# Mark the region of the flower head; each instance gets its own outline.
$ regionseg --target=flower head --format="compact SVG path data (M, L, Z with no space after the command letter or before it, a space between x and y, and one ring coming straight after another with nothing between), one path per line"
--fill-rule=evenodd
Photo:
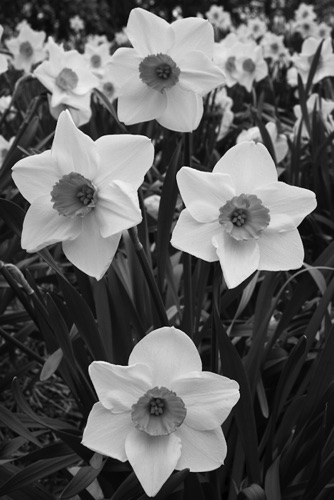
M301 54L292 55L291 59L301 77L304 84L306 83L315 54L322 40L314 37L309 37L303 42ZM316 84L324 78L334 76L334 57L331 38L323 39L319 61L313 78L313 84Z
M222 376L202 371L202 363L196 347L186 334L176 328L164 327L150 333L135 346L129 358L128 366L121 366L99 361L91 363L89 373L100 401L92 407L83 436L82 443L90 449L123 462L128 460L148 496L155 496L173 471L188 468L194 472L214 470L223 464L226 453L226 443L222 432L221 425L239 399L238 383Z
M98 45L94 44L86 43L85 46L85 50L83 55L88 64L88 66L93 73L98 77L102 77L104 73L107 66L111 59L110 50L110 42L106 42Z
M29 252L34 252L56 242L62 242L63 251L69 260L77 267L90 276L100 279L107 270L116 251L123 231L138 224L142 218L138 200L137 190L153 161L153 146L148 138L141 136L120 135L104 136L94 141L75 126L68 111L64 111L59 117L52 149L20 160L13 168L12 177L22 194L31 204L24 220L21 245Z
M277 126L274 122L269 122L265 125L273 144L277 163L280 163L286 156L289 150L287 138L285 134L279 134ZM241 132L237 138L236 141L237 144L241 142L248 141L256 141L263 142L262 136L259 127L255 126Z
M67 107L71 110L87 110L88 104L90 108L90 96L93 88L98 86L98 79L87 66L86 62L82 54L75 50L65 51L62 46L55 43L50 36L48 43L49 59L41 64L35 69L34 74L38 79L51 93L50 108ZM89 121L90 113L88 118L84 123L81 119L79 124L76 119L76 125L81 125Z
M212 61L214 41L212 27L209 22L198 18L179 19L171 24L149 12L137 7L131 11L127 27L127 35L134 48L121 47L113 54L111 64L114 72L116 85L118 92L118 118L128 125L155 119L163 126L169 129L182 132L188 132L196 129L203 115L203 96L224 82L224 74Z
M186 208L182 211L172 234L171 245L209 262L220 261L226 283L229 288L236 287L256 270L269 270L273 271L295 269L302 265L304 254L302 242L297 227L306 215L316 207L315 195L311 191L279 182L275 165L268 151L261 143L243 142L231 148L219 161L211 172L202 172L183 166L177 175L178 186Z
M13 58L12 62L15 68L19 70L23 70L28 73L30 72L33 65L45 59L46 55L46 51L44 45L46 34L42 31L36 31L31 28L28 23L23 23L20 27L18 36L13 38L8 39L5 43L9 50L11 51Z

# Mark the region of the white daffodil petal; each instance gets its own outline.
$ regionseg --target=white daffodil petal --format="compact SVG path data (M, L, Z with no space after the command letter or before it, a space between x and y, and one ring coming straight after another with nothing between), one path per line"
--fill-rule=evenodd
M219 214L219 208L235 195L235 193L230 176L221 173L203 172L186 166L181 168L177 175L177 181L181 196L189 212L194 219L199 222L210 222L217 221Z
M223 231L220 234L213 237L212 242L216 250L222 269L226 284L230 288L236 287L258 269L260 254L258 240L253 239L247 240L236 240L232 237Z
M270 215L274 222L274 216L279 215L288 216L293 221L294 227L297 227L306 216L316 208L316 201L315 194L310 190L303 188L289 185L283 182L276 182L266 186L259 187L256 191L257 196L261 199L262 204L270 210ZM281 229L276 226L277 231ZM287 227L288 230L293 228Z
M113 81L116 87L121 87L128 81L134 78L138 78L138 71L139 65L142 59L138 54L133 48L121 47L115 51L108 66L111 68L113 76Z
M296 269L300 268L302 266L304 257L304 250L301 238L297 229L280 233L272 232L268 229L263 232L258 242L260 250L260 259L258 267L259 270L265 270L274 271Z
M203 101L202 97L190 91L183 90L178 84L166 91L167 101L167 106L163 113L157 117L157 121L164 127L168 129L180 132L191 132L197 128L203 115Z
M174 33L167 21L141 8L133 8L130 13L126 30L128 37L136 51L143 57L154 54L161 53L167 53L174 40Z
M23 224L21 246L29 252L36 252L49 245L62 241L76 238L80 232L81 228L81 220L67 218L59 214L52 206L50 195L46 195L34 200L27 212Z
M180 85L186 90L188 90L204 96L213 89L225 83L225 76L221 69L212 62L203 52L198 51L194 51L187 54L184 60L180 61L180 66L182 69L180 76Z
M121 233L105 238L101 238L100 231L97 220L91 212L83 218L82 230L80 234L75 240L69 241L63 241L63 250L67 258L79 269L88 275L94 277L98 280L101 279L107 270L117 250L121 236Z
M50 150L36 155L29 156L22 159L13 166L12 171L12 178L23 196L31 203L45 193L50 193L54 185L62 175L54 159L52 158ZM52 199L50 195L48 199Z
M174 470L181 454L181 442L174 432L166 436L150 436L144 432L139 431L133 428L126 437L125 446L126 454L129 461L146 494L151 497L155 496Z
M110 410L105 409L99 401L93 407L89 415L86 426L83 433L82 444L88 448L98 453L114 458L123 462L127 461L127 457L125 451L125 443L127 435L133 427L130 412L117 414L113 414Z
M277 171L274 163L268 151L264 145L259 143L245 141L229 149L225 154L218 162L212 172L220 172L230 175L236 186L239 194L243 193L250 194L257 191L258 188L277 181Z
M188 53L194 51L199 51L205 54L208 58L212 59L213 55L214 39L214 33L212 25L207 21L199 18L191 17L178 20L172 23L171 25L175 35L175 42L170 52L171 57L179 60L187 56Z
M52 155L64 175L74 172L78 172L91 181L96 174L98 162L98 155L95 148L94 141L77 128L74 123L69 111L65 111L60 114L57 124L54 141L51 152Z
M163 327L152 332L141 340L134 348L129 358L129 365L137 364L145 364L151 367L152 371L152 380L153 386L163 386L168 387L173 379L181 377L185 373L193 371L201 371L202 367L201 359L195 345L185 333L178 329L167 327Z
M180 215L173 231L171 239L171 245L176 248L209 262L213 262L218 260L217 254L215 248L212 243L213 236L223 230L218 221L218 216L216 221L205 223L201 223L195 220L187 209L184 209Z
M103 406L114 413L121 413L125 411L131 411L131 406L136 403L143 394L152 387L151 380L151 370L149 366L142 364L127 366L116 365L101 361L94 361L89 367L89 374L99 399Z
M126 83L122 88L119 95L117 112L120 121L128 125L134 124L140 122L144 122L149 121L158 117L163 113L167 105L167 98L165 93L158 92L142 82L138 77Z
M181 456L176 466L177 471L185 468L189 468L191 472L202 472L214 470L220 467L224 462L227 451L227 446L221 427L212 430L204 431L200 431L193 429L185 424L183 424L176 432L182 443L182 451Z
M145 136L127 135L121 135L101 136L96 142L96 148L100 158L99 170L95 178L97 185L103 185L110 182L115 179L126 182L137 189L142 184L145 175L153 163L154 157L154 148L151 140Z
M94 210L94 214L98 223L102 237L106 238L113 235L135 226L141 222L142 218L142 214L140 210L137 190L127 183L120 181L114 181L98 191L98 203Z
M212 373L206 372L202 372L199 376L185 375L179 379L173 381L171 388L184 402L187 410L187 414L184 423L188 426L194 429L207 431L218 428L222 424L229 414L232 408L239 399L239 386L237 382L228 378Z

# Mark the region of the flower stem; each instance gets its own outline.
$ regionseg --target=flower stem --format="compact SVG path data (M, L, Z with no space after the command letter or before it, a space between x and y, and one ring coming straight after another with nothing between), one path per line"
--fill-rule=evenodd
M143 246L138 237L138 232L136 226L128 230L129 234L140 263L152 296L161 325L162 326L170 326L170 325L165 309L157 284L154 277L145 252Z
M185 332L192 338L193 332L193 303L192 280L192 259L190 254L183 252L183 269L184 291L184 311L182 321L182 327ZM192 167L192 133L184 133L184 164L187 166Z

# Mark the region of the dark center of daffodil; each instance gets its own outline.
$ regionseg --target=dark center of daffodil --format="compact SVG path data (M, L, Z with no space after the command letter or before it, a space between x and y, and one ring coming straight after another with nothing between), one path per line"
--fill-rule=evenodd
M158 436L167 435L176 431L179 426L183 423L186 415L186 410L184 401L173 392L164 387L156 387L146 392L132 407L131 417L134 424L137 429L146 433L152 436Z
M101 62L101 57L97 54L93 54L90 59L91 66L94 68L98 68L101 66L102 60Z
M255 63L254 62L251 58L248 58L244 60L242 66L244 71L249 72L247 73L252 73L255 71L256 67Z
M30 42L29 41L25 41L21 43L19 47L19 52L22 56L26 58L30 58L33 54L34 51L32 46Z
M92 182L80 174L72 171L71 173L62 177L53 187L51 193L51 200L53 203L53 207L61 215L71 217L76 216L83 217L89 213L96 205L97 201L97 192L95 187Z
M251 195L241 194L226 202L224 206L220 207L218 220L228 234L236 240L247 240L253 238L258 239L262 231L269 225L270 221L269 209L264 206L259 198L255 195Z
M236 66L235 62L236 60L235 56L229 56L225 63L225 68L227 72L231 73L236 70Z
M139 71L140 77L143 82L157 91L161 92L174 86L179 81L180 70L171 57L165 54L160 53L155 55L150 55L144 58L139 65Z
M71 69L66 67L61 70L61 71L57 76L55 82L56 84L61 90L66 91L73 90L77 85L79 80L77 74Z

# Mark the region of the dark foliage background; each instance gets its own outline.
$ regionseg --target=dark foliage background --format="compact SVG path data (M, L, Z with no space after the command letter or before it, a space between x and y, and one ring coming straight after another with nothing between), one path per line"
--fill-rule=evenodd
M70 19L77 15L81 17L85 24L85 34L106 34L109 39L113 38L114 33L121 30L127 23L128 16L132 8L140 6L166 18L169 22L173 20L173 11L175 7L181 6L184 17L195 16L199 13L205 14L213 4L221 5L232 14L235 22L239 22L241 10L246 9L255 14L263 12L270 18L278 11L284 14L287 19L292 18L294 10L299 6L299 0L254 0L250 2L246 0L196 0L94 0L33 0L25 2L21 0L1 0L0 17L0 24L5 27L5 34L11 34L19 22L26 19L35 30L44 30L48 35L52 35L58 40L67 40L71 31L70 24ZM317 0L315 8L321 17L329 17L334 14L333 0ZM315 3L305 1L304 3Z

